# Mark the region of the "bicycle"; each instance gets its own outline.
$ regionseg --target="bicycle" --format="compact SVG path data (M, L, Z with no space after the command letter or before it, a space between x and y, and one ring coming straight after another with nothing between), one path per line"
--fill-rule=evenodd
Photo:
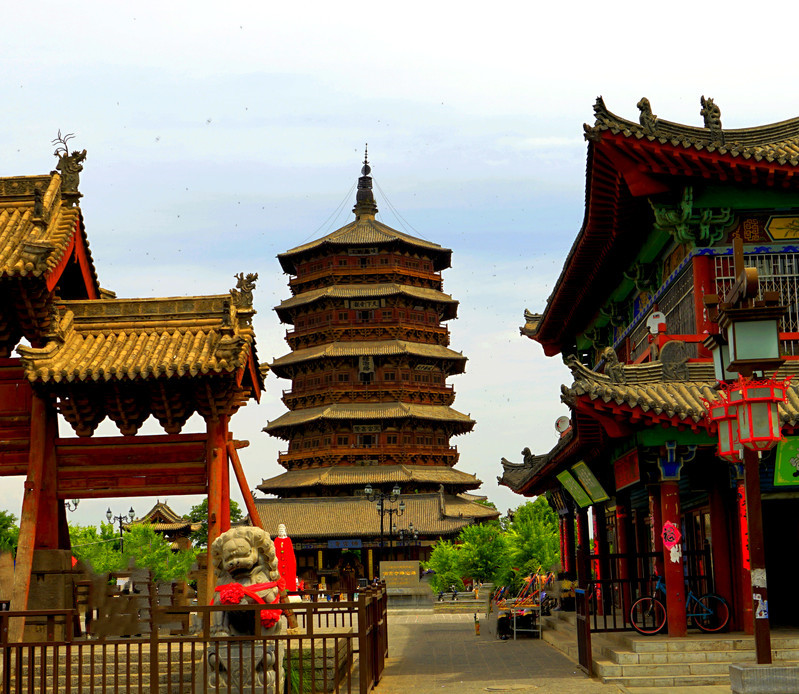
M717 594L710 593L697 597L689 588L686 599L686 616L692 618L695 625L701 630L709 633L718 632L725 628L729 620L729 607L725 599ZM666 625L667 614L665 604L657 597L658 593L665 596L666 592L665 581L658 575L653 595L641 598L632 605L630 612L630 621L633 628L641 634L648 635L656 634L663 630Z

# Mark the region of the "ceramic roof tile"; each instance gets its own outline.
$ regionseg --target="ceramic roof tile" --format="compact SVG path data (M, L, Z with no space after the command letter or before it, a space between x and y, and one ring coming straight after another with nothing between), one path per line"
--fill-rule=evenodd
M323 358L353 357L360 356L385 356L405 354L425 358L467 362L467 357L460 353L440 345L411 342L400 340L384 340L380 341L341 341L297 350L280 357L270 364L270 368L277 370L288 365Z
M469 431L475 423L470 417L447 406L414 404L398 402L388 402L384 403L336 403L314 408L291 411L268 423L264 431L277 435L276 431L317 420L331 419L336 420L375 420L415 418L445 422L457 425L461 432Z
M794 166L799 165L799 117L767 125L740 129L716 129L684 125L657 118L651 127L622 118L609 111L600 96L594 107L596 119L594 126L584 126L588 137L594 137L605 131L639 139L669 143L686 148L712 151L717 148L720 154L728 153L735 157L760 160L764 159Z
M296 539L362 537L378 537L380 533L380 517L374 504L365 498L354 497L315 497L292 499L256 499L256 506L264 528L271 534L276 533L278 524L285 524L289 537ZM475 518L485 519L499 516L498 512L476 503L451 495L435 494L410 494L401 496L405 502L405 511L402 517L401 527L408 527L411 521L421 536L454 536Z
M316 486L325 487L349 486L362 487L366 484L423 483L458 485L467 488L479 488L480 482L476 476L446 467L407 466L403 465L383 466L341 466L320 469L294 470L262 481L258 488L267 493L280 489L298 489Z
M82 233L80 207L68 206L62 201L60 188L61 178L58 173L46 175L0 178L0 277L46 275L58 266L68 249L75 234ZM41 210L36 210L35 193L37 189L43 192ZM88 250L88 244L84 235L83 240Z
M215 296L150 299L124 299L58 302L60 324L49 334L46 346L38 349L22 346L18 348L29 380L47 382L129 379L165 376L169 377L213 373L232 373L244 367L254 349L254 336L249 320L251 309L240 311L230 307L228 294Z

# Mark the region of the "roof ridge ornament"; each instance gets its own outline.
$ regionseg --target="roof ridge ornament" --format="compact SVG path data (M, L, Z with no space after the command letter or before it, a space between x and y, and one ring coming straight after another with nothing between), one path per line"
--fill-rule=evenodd
M724 138L722 130L721 115L720 109L715 103L713 98L706 98L702 94L700 101L702 107L700 114L704 120L704 127L710 130L712 136L717 137L719 141L724 142Z
M72 132L63 136L59 128L57 136L51 143L57 145L54 155L59 159L55 169L61 174L61 193L69 207L82 196L78 190L80 173L83 169L82 162L86 159L87 153L85 149L81 151L73 150L71 154L68 149L68 141L76 136Z
M641 125L648 134L653 134L657 128L658 120L657 116L652 111L650 102L647 97L642 97L636 105L640 112L639 121Z
M363 165L361 171L361 176L358 181L356 196L356 203L352 211L356 216L356 221L361 219L363 215L367 218L374 218L378 211L374 198L372 187L371 168L368 162L368 143L366 143Z

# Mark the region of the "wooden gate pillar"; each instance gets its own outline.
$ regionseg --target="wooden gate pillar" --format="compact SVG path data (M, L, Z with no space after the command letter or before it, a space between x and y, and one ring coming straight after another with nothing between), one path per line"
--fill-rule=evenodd
M574 510L572 505L569 511L564 517L564 545L563 558L564 571L572 574L572 581L576 575L575 571L576 561L575 555L576 551L575 540L575 527Z
M736 482L737 522L738 535L737 544L739 549L737 559L735 563L740 587L739 593L741 597L736 606L736 612L741 612L743 632L749 635L754 634L754 617L753 604L750 598L752 593L751 584L751 567L749 545L749 533L748 529L746 489L743 474L743 465L737 465L736 470L737 477Z
M586 589L591 580L590 565L590 542L588 516L588 509L584 508L579 508L577 512L577 540L578 544L576 552L576 565L578 585L582 588Z
M713 476L714 481L709 492L709 507L711 530L711 548L713 572L713 590L725 598L729 606L733 604L733 585L730 536L728 530L729 513L724 493L728 488L729 478L727 464L718 465L719 473Z
M208 549L207 586L206 605L213 600L215 586L214 569L210 554L212 542L223 532L222 527L229 528L229 500L228 504L228 517L224 518L224 511L223 496L225 492L224 476L227 469L228 454L227 450L228 428L228 417L221 414L217 420L206 420L207 436L208 501ZM229 483L226 491L229 498Z
M618 562L618 576L620 580L623 611L623 615L628 615L632 604L630 580L631 576L629 559L630 543L629 533L630 529L628 519L629 511L626 499L617 496L616 501L615 517L617 546L615 551L619 555Z

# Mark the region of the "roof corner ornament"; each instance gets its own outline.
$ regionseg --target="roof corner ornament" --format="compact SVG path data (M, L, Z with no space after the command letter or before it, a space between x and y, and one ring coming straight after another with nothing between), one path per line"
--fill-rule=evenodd
M520 327L520 335L529 337L529 338L534 339L542 319L542 314L533 313L527 309L524 309L525 326Z
M237 279L237 287L230 290L232 302L235 307L241 309L252 308L253 302L253 292L255 284L258 279L258 273L249 273L245 276L243 272L234 275Z
M626 377L624 373L624 365L620 363L616 351L611 347L606 347L602 353L602 358L605 362L604 369L605 374L609 376L611 383L622 384L626 383Z
M646 133L653 134L657 128L658 118L652 111L650 102L647 97L643 97L637 102L637 107L640 112L639 121Z
M713 98L705 98L703 94L700 99L701 107L700 114L704 120L704 127L710 130L712 135L718 137L723 141L721 118L721 113L720 109L714 102Z
M75 138L74 134L70 133L62 136L60 129L57 136L51 143L57 146L53 156L58 157L58 162L55 169L61 173L61 188L62 194L72 194L81 197L78 191L79 181L79 174L83 169L82 162L86 159L87 153L85 149L80 152L74 149L71 154L68 149L68 140Z

